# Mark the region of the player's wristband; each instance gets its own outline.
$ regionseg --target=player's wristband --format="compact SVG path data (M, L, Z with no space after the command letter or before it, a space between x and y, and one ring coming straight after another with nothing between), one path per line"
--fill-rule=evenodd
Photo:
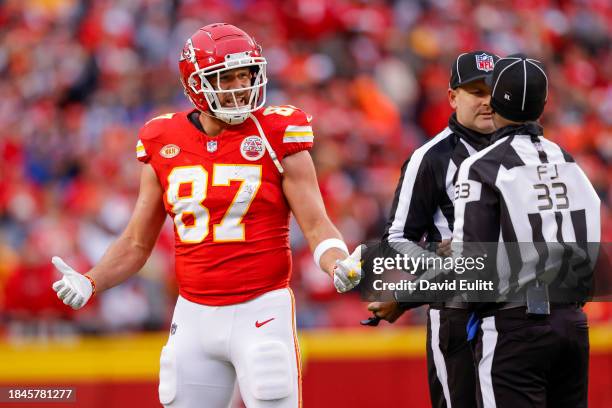
M345 252L348 257L349 253L348 248L346 244L340 239L336 238L330 238L322 241L317 245L313 253L313 257L316 265L321 269L320 260L322 256L328 249L335 248L339 249Z
M92 296L95 295L96 291L96 286L95 281L91 277L87 275L83 275L84 277L88 279L92 286Z

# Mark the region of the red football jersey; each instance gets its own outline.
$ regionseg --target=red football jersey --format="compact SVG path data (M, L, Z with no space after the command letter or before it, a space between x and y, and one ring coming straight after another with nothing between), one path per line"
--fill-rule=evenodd
M290 279L291 257L289 242L289 207L282 190L282 177L266 149L253 120L249 118L242 124L229 127L217 136L211 137L200 131L188 120L188 111L159 116L146 123L140 132L136 150L138 159L152 165L163 188L165 209L174 221L176 261L175 265L180 295L193 302L209 305L225 305L243 302L275 289L286 287ZM266 138L280 160L288 155L311 148L313 136L309 115L292 106L270 106L252 113L260 123Z

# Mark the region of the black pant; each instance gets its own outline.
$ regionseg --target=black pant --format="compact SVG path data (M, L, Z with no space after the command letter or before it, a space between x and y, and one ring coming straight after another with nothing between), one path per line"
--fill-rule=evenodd
M477 364L479 407L516 408L576 408L587 407L589 343L587 318L580 307L566 305L553 307L549 316L528 316L524 307L498 311L489 316L484 317L474 347L475 360Z
M439 309L431 307L428 312L427 333L427 357L429 388L432 407L437 408L476 408L476 379L473 354L467 339L466 326L470 314L467 310L443 308Z

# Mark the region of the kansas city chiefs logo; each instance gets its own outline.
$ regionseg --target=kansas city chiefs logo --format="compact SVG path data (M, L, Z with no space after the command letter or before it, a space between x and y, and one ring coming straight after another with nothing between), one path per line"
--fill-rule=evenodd
M262 140L259 136L247 136L242 142L240 147L240 151L242 155L246 160L253 161L259 160L264 155L265 149Z
M196 55L195 51L200 49L193 47L192 39L188 39L185 44L183 48L180 56L179 61L187 60L192 63L195 63L196 59Z

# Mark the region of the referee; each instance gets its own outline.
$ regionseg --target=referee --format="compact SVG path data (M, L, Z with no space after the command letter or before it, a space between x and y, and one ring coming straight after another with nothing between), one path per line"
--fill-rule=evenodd
M455 111L449 119L448 127L413 153L412 157L404 164L393 202L390 217L383 240L392 243L429 242L434 249L439 242L451 240L454 220L454 181L457 169L466 158L488 146L494 129L490 101L490 88L483 79L491 74L498 57L486 51L477 51L461 54L453 61L448 93L449 103ZM436 408L474 408L476 404L476 381L472 353L466 338L466 326L469 316L466 304L452 303L431 304L428 311L427 352L428 378L432 406ZM378 317L393 323L407 309L421 305L421 303L373 302L367 308ZM415 245L415 255L425 252Z
M546 242L548 247L600 241L600 200L586 176L571 156L557 145L543 137L543 128L536 122L542 113L547 99L548 79L540 61L518 54L498 60L489 81L492 88L491 105L494 111L493 121L497 129L494 144L465 160L458 171L453 242L499 242L530 243ZM547 285L538 279L543 266L550 264L547 250L521 251L508 261L508 273L499 274L499 282L524 289L523 299L517 302L482 305L477 309L482 322L475 339L475 356L479 386L478 407L516 408L531 407L578 408L587 406L589 344L587 319L578 303L551 303L548 298Z

